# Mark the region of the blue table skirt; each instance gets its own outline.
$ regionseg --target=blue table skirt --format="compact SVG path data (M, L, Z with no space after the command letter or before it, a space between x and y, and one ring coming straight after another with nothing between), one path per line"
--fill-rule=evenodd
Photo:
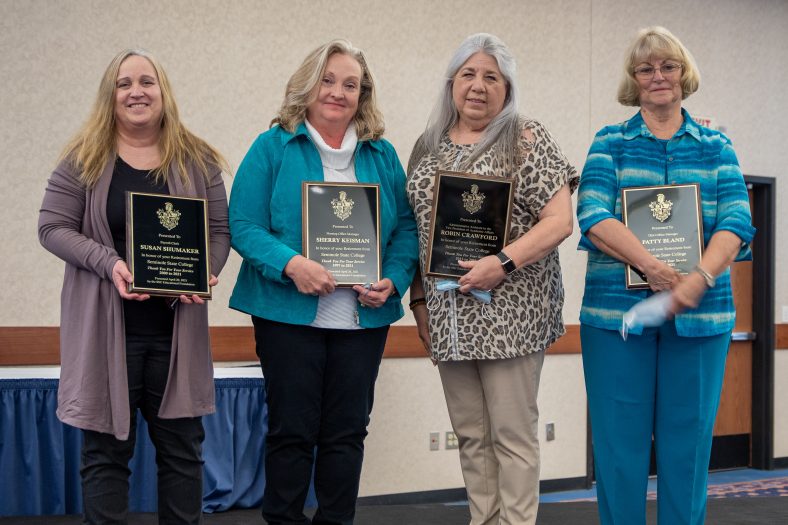
M0 379L0 516L64 514L78 514L82 512L81 483L79 469L82 438L80 430L62 423L56 418L58 380L54 379ZM260 507L264 486L263 456L268 417L262 378L216 378L216 413L203 418L206 437L203 447L204 465L203 510L208 513L230 509ZM157 507L155 450L148 436L147 425L138 413L137 439L134 456L131 463L130 508L131 512L155 512ZM315 505L314 493L311 489L306 506Z

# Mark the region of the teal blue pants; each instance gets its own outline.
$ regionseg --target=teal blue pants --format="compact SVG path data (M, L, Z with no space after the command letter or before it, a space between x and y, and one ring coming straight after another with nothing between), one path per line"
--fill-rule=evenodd
M591 421L599 511L601 525L637 525L646 523L646 498L652 437L655 443L658 480L658 525L702 525L705 519L707 479L713 429L723 381L725 364L730 341L730 333L707 337L683 337L678 335L672 320L659 328L646 329L641 336L631 335L624 342L618 332L581 325L582 354Z

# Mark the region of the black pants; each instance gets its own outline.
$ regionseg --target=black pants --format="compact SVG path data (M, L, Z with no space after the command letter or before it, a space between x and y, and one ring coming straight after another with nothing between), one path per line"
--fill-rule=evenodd
M130 471L128 465L134 451L136 435L136 412L139 407L148 424L150 437L156 449L156 460L158 468L158 511L160 524L197 524L201 522L202 506L202 456L201 451L204 434L201 418L159 419L158 413L168 376L171 350L171 338L137 338L127 337L126 346L130 408L132 417L129 439L123 442L110 434L84 430L81 469L85 525L127 524L129 480Z
M261 513L269 525L310 524L303 511L313 467L318 508L311 522L315 525L352 524L354 516L363 456L364 441L374 398L374 387L389 327L355 330L335 330L284 324L253 317L257 353L263 369L268 410L268 433L266 437L265 464L266 483Z

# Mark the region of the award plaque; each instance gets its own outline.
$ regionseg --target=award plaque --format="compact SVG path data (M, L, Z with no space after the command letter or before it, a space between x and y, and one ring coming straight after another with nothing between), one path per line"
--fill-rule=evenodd
M621 198L623 224L630 229L650 253L676 270L683 275L689 274L700 261L704 248L700 189L698 184L684 184L623 188ZM630 289L642 289L649 288L647 281L631 265L626 265L626 286Z
M362 285L379 281L381 273L380 238L380 209L379 184L325 182L302 182L302 244L304 256L319 263L331 272L339 287L348 287L358 284Z
M128 292L161 296L197 295L203 298L211 298L209 259L209 249L207 215L207 203L205 199L133 192L127 192L127 219L126 224L127 264L134 281L128 285Z
M449 277L454 278L459 277L469 271L459 266L458 260L474 260L500 252L508 242L508 237L514 189L514 182L508 179L484 177L471 174L446 171L438 171L435 176L429 238L427 249L427 276Z

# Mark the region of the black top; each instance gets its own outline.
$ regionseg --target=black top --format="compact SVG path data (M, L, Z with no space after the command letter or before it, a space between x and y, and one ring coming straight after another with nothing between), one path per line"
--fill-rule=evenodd
M107 219L112 234L114 247L120 257L126 260L126 192L131 191L169 195L169 190L166 184L156 185L150 170L141 170L133 168L118 156L116 161L108 194L106 211ZM168 306L171 299L157 297L153 297L145 301L123 300L125 330L126 336L172 336L174 320L174 310Z

